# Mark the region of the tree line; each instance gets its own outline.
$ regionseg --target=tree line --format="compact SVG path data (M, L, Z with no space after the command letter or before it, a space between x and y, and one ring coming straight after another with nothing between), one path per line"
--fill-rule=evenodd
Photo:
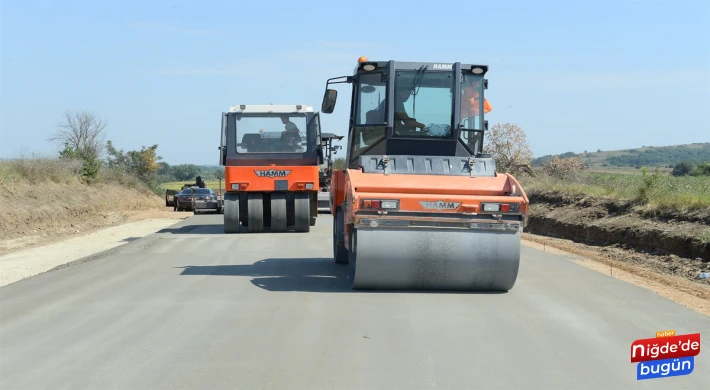
M693 164L697 164L710 161L710 142L696 147L689 147L684 145L657 147L649 147L643 150L635 149L621 150L624 154L608 157L603 160L604 164L620 167L647 166L665 166L672 167L682 162L687 162ZM550 161L553 155L545 155L532 160L532 166L542 166ZM588 157L586 151L583 153L568 152L557 155L560 158L579 158ZM603 153L600 149L596 153Z
M85 111L78 112L66 111L58 129L50 139L63 147L59 154L60 159L81 161L82 167L81 175L85 182L91 183L101 178L101 176L119 173L125 174L140 181L152 189L156 189L156 177L159 170L161 157L157 155L158 145L144 146L137 150L129 150L117 149L111 140L106 140L106 132L107 122L96 115Z
M220 180L224 179L224 168L217 166L186 164L171 165L165 162L159 162L160 167L157 173L159 183L173 182L178 181L187 183L195 180L198 175L204 180Z
M204 180L217 179L224 179L224 169L220 167L203 165L187 164L171 165L164 161L157 153L158 145L144 146L137 150L125 150L117 148L113 141L106 139L106 132L107 122L96 115L85 111L77 112L66 111L56 133L49 139L63 147L59 154L59 158L82 161L82 177L88 183L98 180L103 174L121 172L135 178L157 192L157 186L162 183L178 181L193 182L199 175Z

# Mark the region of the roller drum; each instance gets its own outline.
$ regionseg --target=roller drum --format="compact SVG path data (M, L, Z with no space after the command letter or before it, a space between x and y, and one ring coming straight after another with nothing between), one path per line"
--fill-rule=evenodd
M359 227L355 232L355 260L355 271L353 289L406 289L441 290L502 291L513 289L519 271L521 235L520 231L508 232L477 230L431 229L398 229L394 228L382 229Z

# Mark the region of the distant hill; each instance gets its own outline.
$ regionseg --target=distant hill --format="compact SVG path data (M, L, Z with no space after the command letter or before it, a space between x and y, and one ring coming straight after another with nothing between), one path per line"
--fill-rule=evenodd
M659 167L669 167L683 161L691 162L696 164L702 162L710 162L710 143L694 143L690 144L657 147L649 146L642 146L641 148L609 151L585 151L585 153L578 153L568 152L557 155L562 158L571 157L580 158L593 167L632 167L636 166ZM547 155L532 159L532 166L541 166L554 155Z

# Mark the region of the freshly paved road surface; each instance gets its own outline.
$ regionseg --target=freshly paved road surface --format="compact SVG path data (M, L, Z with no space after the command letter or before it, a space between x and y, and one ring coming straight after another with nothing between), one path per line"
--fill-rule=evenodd
M344 267L331 262L331 216L321 215L316 227L308 234L222 235L221 215L195 216L161 232L127 244L105 256L40 275L0 288L0 389L473 389L708 389L710 356L703 346L691 375L636 382L636 365L629 362L630 343L637 338L654 337L657 330L710 334L710 319L638 287L621 282L556 256L524 247L519 279L513 290L505 294L393 292L352 292Z

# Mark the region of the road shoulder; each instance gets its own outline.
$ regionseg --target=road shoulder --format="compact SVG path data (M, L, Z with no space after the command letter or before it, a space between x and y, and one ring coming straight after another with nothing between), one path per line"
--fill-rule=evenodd
M35 245L0 256L0 287L49 271L59 266L118 247L173 225L190 215L178 214L170 218L153 218L143 219L101 229L97 229L91 232L74 236L41 246Z
M550 253L561 255L573 262L609 276L649 290L706 316L710 316L710 286L673 275L663 274L651 269L624 261L623 257L617 253L611 253L604 247L600 248L586 245L567 240L524 233L522 244L529 247Z

